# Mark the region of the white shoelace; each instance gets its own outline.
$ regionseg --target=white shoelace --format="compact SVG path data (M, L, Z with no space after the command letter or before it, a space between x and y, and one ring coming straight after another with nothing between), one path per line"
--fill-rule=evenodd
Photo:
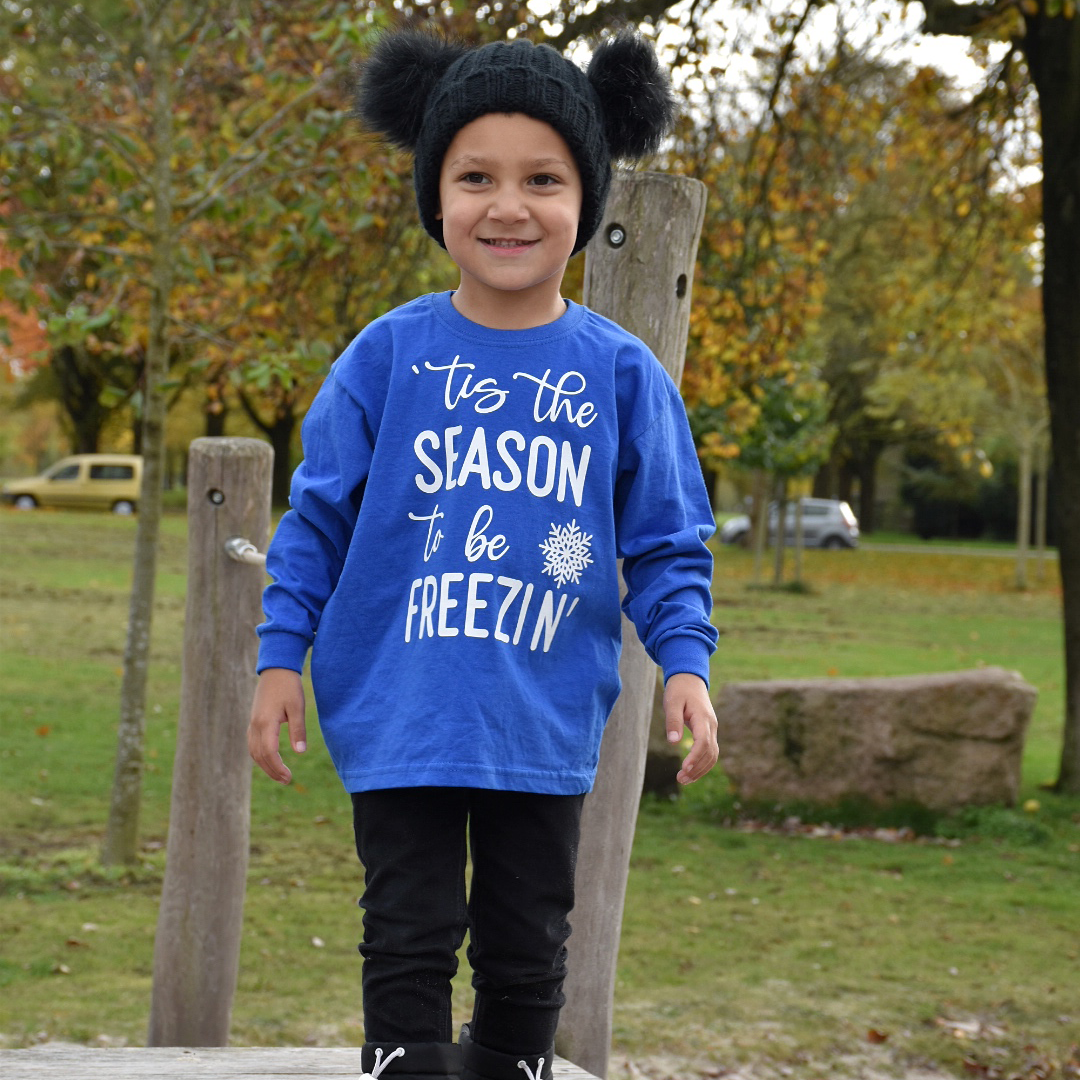
M404 1056L405 1052L403 1047L399 1047L388 1055L384 1061L382 1057L383 1052L381 1047L375 1049L375 1063L370 1073L362 1073L359 1080L378 1080L379 1076L390 1062L396 1058Z
M535 1072L530 1069L526 1061L521 1060L517 1063L517 1067L523 1070L526 1074L528 1080L540 1080L545 1060L542 1056L538 1060Z

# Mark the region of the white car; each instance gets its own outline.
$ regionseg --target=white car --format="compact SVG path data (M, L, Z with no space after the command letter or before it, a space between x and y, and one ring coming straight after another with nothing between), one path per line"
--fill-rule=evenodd
M858 546L859 528L857 519L847 501L811 498L802 498L803 546L835 549L852 548ZM720 531L720 541L729 544L747 544L750 540L751 521L748 515L738 515L724 522ZM795 503L787 503L785 518L785 543L794 544L796 524ZM772 502L769 509L769 537L774 539L777 529L778 507Z

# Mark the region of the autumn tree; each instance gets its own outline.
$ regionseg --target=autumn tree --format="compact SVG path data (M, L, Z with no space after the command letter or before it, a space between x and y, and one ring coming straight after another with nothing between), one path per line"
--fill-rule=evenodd
M1010 47L1003 70L1024 64L1037 91L1042 146L1043 312L1045 327L1045 369L1058 514L1059 564L1063 590L1065 678L1065 715L1063 747L1057 789L1080 794L1080 441L1076 437L1080 403L1080 211L1080 45L1080 18L1073 0L992 0L963 4L950 0L922 0L927 32L1006 41Z
M146 358L141 400L144 470L121 701L116 772L103 858L107 862L132 861L136 851L147 672L160 515L168 360L173 350L203 334L200 295L216 288L230 264L203 244L210 229L241 237L253 219L288 210L269 190L294 168L301 144L312 142L311 129L297 119L307 112L329 107L340 68L277 66L275 49L289 47L289 22L301 7L204 0L181 0L160 4L131 1L92 6L42 5L4 14L13 38L21 44L0 83L5 103L2 157L10 198L4 223L29 268L95 259L99 304L123 286L126 310ZM197 122L197 103L229 98L239 74L263 79L262 93L250 93L219 128ZM354 17L350 4L323 11L337 33L327 49L356 49L371 27L369 16ZM56 190L48 183L56 160L64 162L64 185ZM242 267L241 248L232 249L233 265ZM38 56L45 56L56 66L42 71Z
M819 179L836 193L837 206L821 229L829 248L825 271L828 283L820 329L825 376L830 385L832 416L840 432L828 470L818 477L817 494L851 499L851 482L858 479L861 523L873 532L878 458L887 446L910 441L938 440L944 445L971 448L972 402L980 387L968 361L974 337L993 322L983 270L1000 257L1002 238L1013 219L1008 194L998 189L1004 179L992 124L973 136L964 118L955 116L960 98L947 79L935 71L873 61L840 49L818 76L801 87L800 125L806 134L832 145L831 173ZM1008 237L1011 248L1031 241L1030 229Z
M783 376L759 380L757 384L758 417L740 442L739 464L770 479L777 520L773 584L779 587L783 582L789 486L793 480L813 475L827 457L836 434L835 426L828 421L827 389L810 364L802 363ZM759 488L753 509L754 581L758 582L770 515L763 504ZM801 545L801 505L796 505L796 547ZM797 555L796 580L801 580L801 550Z
M796 382L799 374L799 353L818 314L825 283L821 270L825 248L819 236L822 207L828 197L806 185L797 159L798 147L788 136L791 103L790 80L795 44L815 4L809 3L796 10L785 10L769 20L766 39L758 44L760 64L743 94L734 98L720 68L709 65L710 36L705 35L692 62L694 73L685 83L689 103L669 164L703 181L711 190L699 251L683 390L691 423L707 470L736 457L761 418L767 388Z
M100 450L103 433L116 409L109 395L117 390L126 395L136 392L142 377L142 358L140 345L114 332L114 325L123 318L114 308L94 314L84 305L74 304L65 313L51 315L48 326L49 346L39 364L21 379L16 405L24 407L36 401L52 401L58 405L60 422L74 453L92 453Z
M1044 535L1045 498L1036 508L1034 494L1036 472L1042 489L1045 483L1044 464L1048 447L1049 411L1046 397L1042 316L1037 291L1030 284L1019 289L1009 310L1002 313L996 332L978 359L986 381L986 405L982 422L987 434L1002 441L1015 456L1017 467L1017 547L1015 581L1018 589L1025 589L1028 584L1027 566L1034 518L1038 537Z

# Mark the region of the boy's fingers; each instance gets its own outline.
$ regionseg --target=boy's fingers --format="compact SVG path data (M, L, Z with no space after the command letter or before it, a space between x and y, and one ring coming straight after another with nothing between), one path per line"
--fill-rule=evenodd
M306 735L305 712L302 702L298 712L290 711L288 715L288 724L290 744L293 750L298 753L304 753L306 749Z
M697 779L699 774L699 763L700 755L699 748L696 744L687 755L683 762L677 777L678 782L685 784L690 783Z
M274 759L264 763L260 763L263 770L268 777L284 785L289 783L291 779L291 772L285 764L280 755L275 755Z
M676 691L677 682L674 686L670 680L665 689L663 702L665 713L666 738L669 744L674 744L681 741L687 721L687 704L685 698ZM672 676L677 680L679 676Z
M291 773L281 757L277 743L277 733L280 728L276 725L271 725L270 730L264 728L258 731L253 728L249 742L249 750L254 761L270 778L282 783L287 783L291 778Z
M281 723L285 722L283 717L282 722L264 721L254 716L248 729L248 746L250 755L259 768L271 778L282 783L287 783L291 776L280 755L278 743Z
M694 739L694 744L684 761L677 778L678 782L685 784L692 782L709 772L717 762L719 754L716 736L717 724L714 716L710 715L694 717L689 723Z
M712 767L715 762L704 751L700 752L692 751L684 761L677 778L682 783L691 783L705 775Z
M709 767L703 763L699 755L691 753L686 758L677 776L677 781L682 784L692 783L709 771Z
M672 744L678 743L683 738L684 722L681 709L677 712L669 708L666 714L666 733L667 741Z

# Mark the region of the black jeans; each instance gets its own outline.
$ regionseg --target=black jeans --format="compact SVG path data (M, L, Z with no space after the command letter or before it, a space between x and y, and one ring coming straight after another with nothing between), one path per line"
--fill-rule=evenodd
M475 1002L471 1031L475 1042L507 1054L544 1054L551 1048L564 997L562 993L580 821L584 795L565 796L459 788L398 788L352 794L357 852L365 868L363 966L363 1006L367 1042L452 1042L451 980L457 969L457 953L468 929ZM465 895L466 836L474 870L467 904Z

